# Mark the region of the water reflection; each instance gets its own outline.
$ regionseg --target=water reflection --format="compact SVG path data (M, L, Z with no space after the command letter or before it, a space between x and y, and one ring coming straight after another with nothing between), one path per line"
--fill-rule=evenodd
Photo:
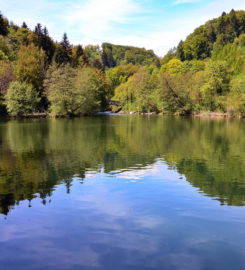
M189 181L191 185L199 189L203 195L208 195L223 204L238 206L244 205L245 199L245 159L244 155L245 145L245 126L243 120L226 120L192 119L165 117L121 116L101 117L76 119L9 121L0 123L0 213L7 215L10 210L24 200L29 200L30 204L33 199L39 197L44 205L49 202L54 191L61 184L65 184L67 193L70 193L72 184L78 179L80 184L88 180L89 176L102 173L114 177L127 180L136 181L146 176L159 175L159 160L169 167L162 174L167 174L169 170L178 172L179 181Z

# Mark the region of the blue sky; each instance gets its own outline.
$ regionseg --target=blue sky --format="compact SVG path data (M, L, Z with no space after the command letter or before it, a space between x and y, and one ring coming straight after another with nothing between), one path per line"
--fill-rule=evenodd
M24 21L33 29L37 22L47 26L51 36L56 40L60 40L64 32L67 32L69 40L74 44L100 44L103 42L111 42L115 44L130 45L152 49L161 57L171 48L176 45L197 27L208 20L218 16L224 11L229 12L232 8L237 9L245 9L245 0L21 0L0 0L0 9L5 16L19 25Z

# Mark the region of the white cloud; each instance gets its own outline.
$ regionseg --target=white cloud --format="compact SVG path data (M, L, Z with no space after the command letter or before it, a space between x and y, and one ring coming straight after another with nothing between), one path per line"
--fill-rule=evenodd
M245 0L215 0L211 1L197 0L174 0L170 3L164 2L162 9L156 10L153 0L61 0L57 1L51 0L26 0L22 1L16 0L0 0L0 10L11 20L20 25L24 20L32 29L39 22L48 27L51 36L56 40L60 40L62 36L63 32L67 32L69 38L72 43L76 44L80 43L84 45L89 44L100 44L103 42L110 42L125 45L130 45L152 49L161 57L171 48L177 45L180 40L183 39L197 27L207 21L220 15L224 11L229 12L232 8L236 9L245 9ZM184 6L179 6L176 10L182 9L181 13L175 13L175 6L188 2L199 2L192 9L188 9ZM171 16L165 16L169 10ZM152 3L151 7L147 9L146 2L148 6Z
M178 0L174 1L173 5L177 5L189 3L193 3L199 1L197 0Z
M177 46L180 40L184 40L194 29L209 20L216 17L220 16L223 11L229 12L232 8L236 9L245 9L245 0L233 0L232 2L229 0L216 0L202 8L192 12L184 10L181 17L177 16L165 21L164 18L159 18L159 22L152 26L152 31L144 31L140 34L134 33L130 34L130 28L126 34L120 32L123 27L121 28L112 24L114 22L125 24L129 22L131 16L142 11L142 7L134 4L133 0L130 0L131 5L121 11L115 16L110 17L110 13L114 11L114 15L116 14L115 7L106 9L104 16L100 14L96 20L96 24L94 24L92 19L87 20L89 26L85 32L78 29L82 33L86 32L85 37L80 39L79 42L86 44L99 44L102 42L109 42L122 45L130 45L139 47L143 47L147 49L153 49L158 56L163 56L167 51L175 46ZM176 0L175 3L178 4L190 2L196 2L201 0ZM129 0L121 0L120 3L127 2ZM96 12L100 13L101 7L99 7ZM90 0L91 3L96 0ZM163 25L160 29L159 25ZM96 28L94 31L90 29ZM102 22L105 18L105 23ZM101 25L97 28L96 25ZM115 4L113 5L119 5L119 3ZM89 10L87 7L86 12Z
M131 16L139 12L140 12L140 6L133 0L112 0L108 1L100 0L90 0L85 3L82 2L78 4L71 6L69 11L65 18L69 25L74 28L77 33L81 33L86 39L105 39L107 34L108 35L116 34L117 29L114 24L120 25L127 24L131 21Z

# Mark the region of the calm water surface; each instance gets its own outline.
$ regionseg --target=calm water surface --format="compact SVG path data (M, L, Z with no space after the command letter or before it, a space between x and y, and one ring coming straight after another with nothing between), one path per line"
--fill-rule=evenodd
M245 270L245 122L241 120L226 120L192 119L155 116L98 116L98 117L69 120L65 119L13 121L0 121L0 270L6 270L158 270Z

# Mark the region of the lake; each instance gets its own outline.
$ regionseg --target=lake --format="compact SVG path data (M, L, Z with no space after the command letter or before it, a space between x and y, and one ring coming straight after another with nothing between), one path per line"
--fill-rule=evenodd
M163 116L114 115L72 119L14 120L0 121L0 270L7 270L137 270L245 270L245 121L237 119L219 119L167 117Z

